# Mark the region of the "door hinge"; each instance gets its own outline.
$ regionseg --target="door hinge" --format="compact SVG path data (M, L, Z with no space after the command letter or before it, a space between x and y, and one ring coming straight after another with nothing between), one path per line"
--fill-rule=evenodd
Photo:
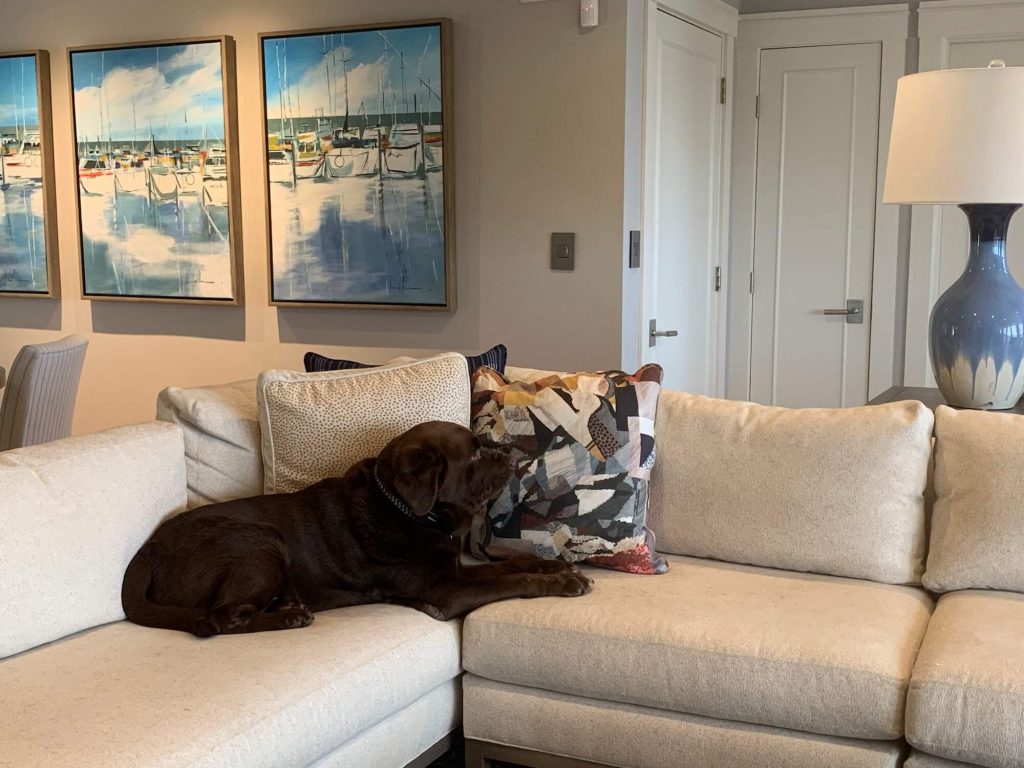
M759 119L760 115L760 98L759 94L755 96L755 119Z
M752 295L754 291L754 273L755 272L751 271L749 277L749 291Z
M722 77L720 83L720 103L724 105L727 101L727 81L725 77Z
M715 275L714 290L717 292L721 291L722 279L722 271L720 266L715 268Z

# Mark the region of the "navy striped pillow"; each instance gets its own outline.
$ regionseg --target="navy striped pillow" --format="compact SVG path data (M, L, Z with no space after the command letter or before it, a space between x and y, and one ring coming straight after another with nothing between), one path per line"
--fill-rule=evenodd
M331 358L312 352L307 352L304 357L304 365L306 372L318 372L373 368L380 366L371 365L349 360ZM478 355L466 357L470 376L479 368L486 366L504 375L507 359L507 349L505 345L499 344Z

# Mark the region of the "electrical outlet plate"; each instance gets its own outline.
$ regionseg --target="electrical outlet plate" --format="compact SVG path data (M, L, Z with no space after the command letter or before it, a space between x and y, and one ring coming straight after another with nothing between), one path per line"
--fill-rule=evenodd
M575 233L552 233L551 240L551 270L570 271L575 269Z

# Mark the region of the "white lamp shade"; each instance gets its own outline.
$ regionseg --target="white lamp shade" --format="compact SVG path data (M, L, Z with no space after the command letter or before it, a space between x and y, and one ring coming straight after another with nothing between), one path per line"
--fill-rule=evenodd
M963 203L1024 203L1024 67L991 66L987 68L932 71L903 77L898 83L884 197L886 203L958 204Z

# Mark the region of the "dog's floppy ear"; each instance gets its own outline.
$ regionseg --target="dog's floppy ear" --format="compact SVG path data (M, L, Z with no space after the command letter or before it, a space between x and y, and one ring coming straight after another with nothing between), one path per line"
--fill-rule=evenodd
M441 452L432 447L411 446L399 452L394 465L395 471L393 481L394 488L417 515L423 515L430 511L435 504L447 470L447 459Z

